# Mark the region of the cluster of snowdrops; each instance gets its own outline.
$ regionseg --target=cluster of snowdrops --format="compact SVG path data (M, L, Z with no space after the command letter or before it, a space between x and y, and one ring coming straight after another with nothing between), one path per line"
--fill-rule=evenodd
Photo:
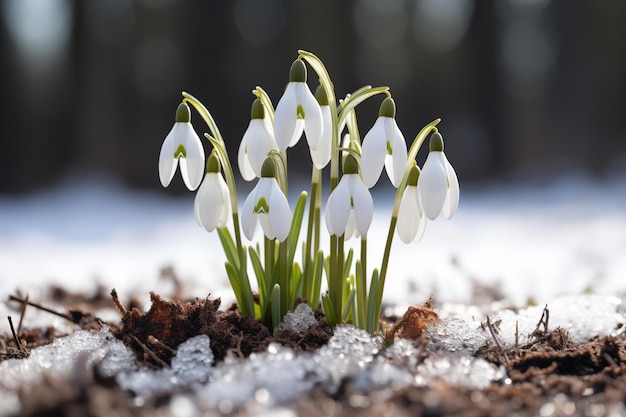
M444 154L443 139L436 127L439 118L422 128L408 149L405 139L395 120L396 107L388 88L366 86L338 100L326 68L319 58L307 51L300 51L290 70L288 84L276 107L262 88L255 87L250 122L239 146L237 164L244 181L258 181L240 208L238 204L234 172L223 138L212 116L199 100L183 91L183 99L177 110L175 124L163 142L159 160L159 174L162 185L167 188L179 166L184 183L192 191L197 189L194 206L195 215L200 225L210 232L217 231L226 256L226 271L242 314L251 315L272 327L276 327L300 297L316 308L321 304L330 325L348 322L373 334L377 331L391 248L395 232L404 243L420 240L428 219L433 220L441 213L450 219L456 211L459 199L459 187L456 173ZM367 263L367 235L373 216L373 200L369 190L379 181L383 167L396 191L386 243L380 268L371 268ZM302 191L292 211L288 201L287 150L300 140L304 132L312 161L311 186L309 192ZM355 110L360 103L379 95L384 96L377 120L361 141ZM209 132L204 134L213 147L207 159L202 143L192 126L190 104L207 124ZM322 213L322 172L330 165L329 196L326 202L323 221L330 238L323 249L321 243ZM307 83L307 64L319 76L319 85L313 95ZM415 161L418 151L429 138L429 152L421 170ZM345 241L352 238L360 238L359 249L346 248ZM250 274L255 275L258 295L254 295L250 281ZM255 232L260 224L264 237L253 243ZM326 291L322 292L322 277L326 278ZM244 245L242 232L251 244Z

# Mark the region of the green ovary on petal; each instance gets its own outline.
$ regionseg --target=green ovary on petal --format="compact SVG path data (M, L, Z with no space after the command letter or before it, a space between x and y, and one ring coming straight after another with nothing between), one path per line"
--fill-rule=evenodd
M187 154L185 147L183 146L185 145L179 144L173 155L175 159L184 158L186 158L186 154Z
M259 214L263 213L265 214L269 213L269 206L265 198L266 197L261 197L257 202L253 209L253 213Z

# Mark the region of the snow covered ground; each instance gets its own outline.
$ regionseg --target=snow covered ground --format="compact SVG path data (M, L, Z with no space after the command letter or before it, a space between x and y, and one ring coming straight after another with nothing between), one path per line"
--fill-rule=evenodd
M498 287L506 300L522 306L530 299L542 303L557 295L587 292L618 296L626 294L626 177L600 181L583 176L568 176L543 185L523 184L499 184L463 187L459 210L451 222L441 218L428 224L425 236L419 244L404 245L398 238L394 243L385 293L386 302L397 305L420 304L432 293L436 303L468 303L474 300L473 283ZM221 296L225 304L233 299L223 267L224 258L217 235L208 233L197 225L194 217L192 196L174 197L167 191L131 191L106 178L87 176L66 181L51 189L21 198L0 196L0 298L4 298L19 288L36 298L39 291L51 282L73 290L93 292L96 283L118 290L121 296L132 293L146 296L152 289L167 296L172 284L159 279L160 269L171 264L191 294ZM383 185L374 197L377 211L369 236L369 266L379 265L388 225L391 195Z

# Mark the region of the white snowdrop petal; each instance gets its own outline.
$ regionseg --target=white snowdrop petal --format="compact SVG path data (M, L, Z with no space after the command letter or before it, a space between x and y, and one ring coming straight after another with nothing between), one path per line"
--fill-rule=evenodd
M425 213L423 207L421 196L418 189L416 193L416 197L418 204L418 210L419 216L418 229L415 236L413 240L416 244L420 241L425 231L427 222L427 218Z
M319 169L323 169L329 162L331 158L332 132L332 127L330 107L328 106L321 106L322 116L324 127L324 131L319 144L314 151L311 147L310 151L313 163Z
M249 159L249 152L248 143L249 143L251 134L250 133L252 123L250 123L248 128L244 134L238 150L238 165L240 173L242 177L245 181L250 181L256 177L256 176Z
M352 183L352 192L354 207L354 211L356 222L360 235L366 235L372 221L373 215L373 200L371 194L367 188L356 174L353 174Z
M260 180L250 193L245 200L243 205L241 209L241 224L244 234L248 240L252 240L255 230L257 223L258 218L258 214L254 213L253 210L257 200L257 192L260 182Z
M222 206L221 215L217 225L218 227L222 227L226 226L229 217L231 213L231 205L230 192L226 183L221 174L218 177L221 196L222 198Z
M393 186L397 188L400 184L404 175L407 163L407 150L405 138L396 123L395 119L391 119L392 125L392 134L391 138L392 150L392 155L387 155L385 159L385 165L388 176Z
M448 187L445 169L443 165L442 152L435 151L431 151L428 156L418 180L418 185L424 210L428 219L433 220L437 218L442 209L445 202L448 191Z
M348 220L350 209L350 191L348 187L348 184L344 175L329 197L326 208L326 214L327 228L330 234L341 236L345 231Z
M377 182L380 177L385 161L386 153L386 143L384 119L389 119L384 117L378 117L374 125L366 135L363 140L360 163L361 165L361 171L364 183L369 188L373 187Z
M278 185L274 179L272 189L268 202L269 206L269 218L274 237L281 242L287 238L290 230L292 217L290 208L287 199Z
M174 125L166 137L161 148L159 158L159 175L162 186L167 187L170 183L175 173L176 168L178 164L178 159L174 158L174 153L179 145L175 141L175 131L177 127L177 124Z
M347 223L346 224L344 235L344 240L348 240L352 238L353 237L360 237L356 222L355 211L354 209L350 209Z
M256 177L261 177L261 169L270 150L271 142L273 139L269 138L269 132L267 132L263 121L259 119L250 121L254 126L250 133L247 145L248 153L247 153L249 162L253 170Z
M442 210L444 215L447 219L451 219L456 212L458 206L460 194L460 190L459 185L458 178L454 169L447 159L444 153L443 157L445 162L445 169L446 169L449 186L448 195L446 199Z
M184 143L186 150L186 158L181 158L180 161L181 172L184 182L189 190L193 191L198 188L205 172L205 158L204 151L200 139L193 129L192 125L189 123L185 123L186 139Z
M307 84L302 82L303 83L296 83L296 95L305 112L304 119L304 127L308 144L311 149L316 149L320 144L324 130L324 122L322 112L319 104L310 90Z
M407 186L403 194L398 211L396 231L401 240L405 243L409 243L412 242L416 235L418 230L419 220L419 210L417 196L417 187L413 186Z
M199 224L211 233L217 226L220 226L224 217L226 201L224 197L222 185L219 180L223 181L220 174L214 172L210 172L205 175L205 178L196 194L194 202L194 211Z
M324 216L327 229L329 235L337 235L337 233L334 229L330 217L330 211L329 207L331 207L331 202L332 194L331 194L328 199L326 208Z
M283 95L279 101L275 110L274 119L274 134L278 150L285 151L292 141L296 132L296 127L297 115L296 110L298 104L296 94L296 83L289 82Z

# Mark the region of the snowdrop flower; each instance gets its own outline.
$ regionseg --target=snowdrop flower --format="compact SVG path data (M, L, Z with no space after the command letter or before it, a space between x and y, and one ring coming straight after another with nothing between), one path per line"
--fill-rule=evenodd
M331 112L326 93L323 86L319 85L315 93L315 97L320 106L322 114L323 129L323 133L320 139L320 141L316 149L310 148L310 152L313 163L319 169L323 169L329 162L331 158L332 134L332 127Z
M165 188L169 185L174 175L177 166L180 164L180 169L183 180L188 189L192 191L198 188L203 177L205 165L205 156L201 141L190 122L191 116L190 109L186 103L180 103L177 109L175 123L171 130L166 137L161 148L159 160L159 175L161 183Z
M418 187L425 212L429 220L435 220L441 211L444 215L449 220L455 213L458 206L460 190L457 176L454 169L448 161L443 151L443 138L438 132L434 132L431 137L429 145L430 151L424 165L418 181Z
M338 184L329 196L326 207L325 219L328 232L332 235L340 236L345 234L345 239L349 239L353 236L366 235L371 223L373 216L373 201L370 193L368 189L363 183L358 173L358 164L356 160L352 155L348 155L345 160L343 176Z
M246 199L242 207L241 219L242 221L242 228L247 239L252 240L257 223L260 223L265 236L270 239L276 239L281 242L285 240L289 233L291 225L291 211L286 197L279 187L275 177L275 170L274 161L270 158L266 158L261 171L261 177L256 185Z
M399 237L404 243L419 242L425 230L426 224L426 216L422 205L421 198L417 184L420 173L419 169L415 163L411 168L405 189L402 196L397 217L397 225L396 230Z
M196 194L194 202L194 213L199 225L211 232L217 227L224 227L231 212L230 207L231 203L229 190L220 172L220 164L216 155L212 153L208 159L205 177Z
M306 82L307 73L305 64L298 58L292 65L290 71L290 80L283 95L279 101L274 114L274 123L275 137L279 150L283 151L297 143L302 135L303 130L306 131L306 138L311 149L316 149L321 139L324 128L321 109L317 101L311 92Z
M391 183L397 188L400 184L406 168L407 158L407 151L405 138L398 127L395 118L395 103L391 97L387 97L380 106L379 115L374 125L364 138L363 141L361 157L361 166L364 184L369 188L373 187L377 182L381 174L384 165Z
M259 99L255 99L252 106L250 123L246 131L243 136L238 153L238 163L241 174L244 180L249 181L255 178L261 178L261 169L266 158L269 152L278 149L272 132L268 128L265 119L265 111L263 105Z

